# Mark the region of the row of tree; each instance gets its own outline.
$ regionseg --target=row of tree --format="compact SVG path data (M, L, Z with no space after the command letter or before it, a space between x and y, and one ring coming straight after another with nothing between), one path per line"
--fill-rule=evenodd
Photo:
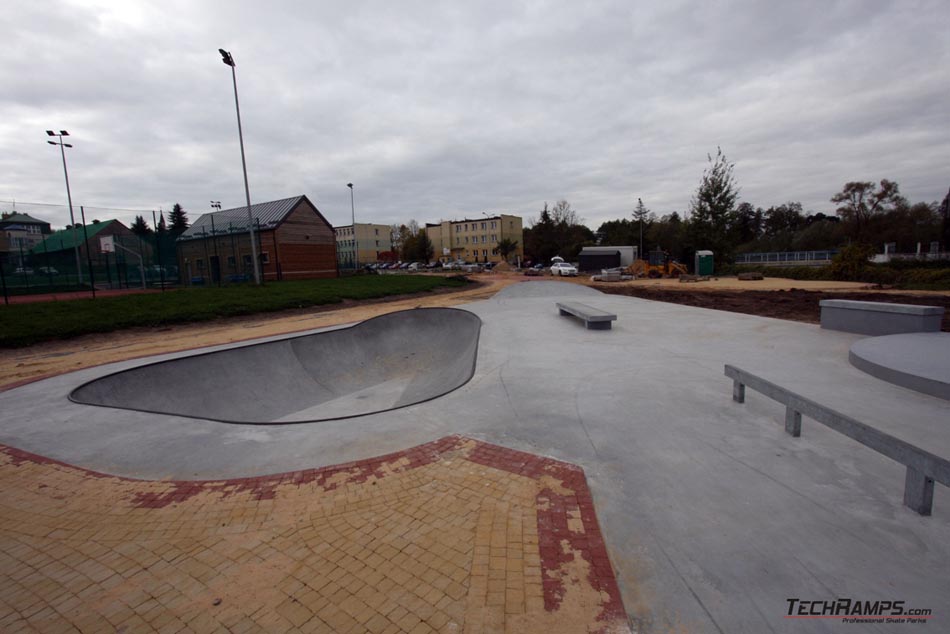
M572 260L584 245L638 245L642 254L659 248L680 261L690 261L697 249L712 249L719 264L732 260L736 254L749 252L834 249L852 243L874 245L879 251L885 242L897 243L897 251L912 252L920 242L926 250L931 242L940 242L944 250L950 248L950 191L940 204L923 202L911 204L900 194L898 184L885 179L877 183L861 181L847 183L829 200L837 204L836 215L830 216L823 213L806 213L799 202L790 202L764 209L747 202L739 202L739 189L733 171L734 166L719 149L704 172L700 184L690 202L689 213L685 218L676 212L657 217L639 199L630 217L605 222L594 232L583 225L583 221L566 201L560 201L549 212L547 204L525 232L525 252L529 259L546 263L556 254Z
M190 225L186 212L179 203L175 203L172 210L169 214L169 221L166 223L164 212L160 212L157 226L153 229L142 215L137 215L130 228L133 233L142 238L149 236L156 232L161 235L168 233L175 237L181 235Z

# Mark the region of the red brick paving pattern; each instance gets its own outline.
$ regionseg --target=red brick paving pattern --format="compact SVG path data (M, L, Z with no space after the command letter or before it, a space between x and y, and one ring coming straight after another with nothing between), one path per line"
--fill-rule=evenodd
M570 464L452 435L405 451L337 466L253 478L213 481L138 481L94 473L0 445L0 631L148 631L483 632L627 632L625 613L582 469Z

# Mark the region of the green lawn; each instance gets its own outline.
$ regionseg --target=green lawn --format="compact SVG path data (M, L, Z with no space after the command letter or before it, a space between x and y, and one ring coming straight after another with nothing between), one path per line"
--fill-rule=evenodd
M378 276L356 276L336 279L274 282L258 287L246 285L217 288L185 289L162 293L26 304L0 305L0 348L20 347L43 341L140 326L155 326L212 320L216 318L276 311L335 303L348 299L357 300L429 291L442 287L460 287L468 282L460 277L382 275Z

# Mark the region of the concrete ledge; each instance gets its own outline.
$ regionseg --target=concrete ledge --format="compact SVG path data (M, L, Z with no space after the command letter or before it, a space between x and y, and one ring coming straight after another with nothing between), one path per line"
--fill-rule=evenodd
M904 504L921 515L930 515L932 511L934 481L939 482L945 486L950 486L950 461L802 396L739 368L726 364L723 373L733 380L733 401L744 404L746 386L786 406L785 423L786 432L793 437L800 437L802 428L801 420L803 415L824 425L905 466L906 470L904 498Z
M943 307L846 300L831 299L820 301L821 317L821 328L868 335L884 335L919 332L939 332L944 311Z
M556 305L561 315L568 315L577 317L585 322L585 326L589 329L611 329L611 322L617 320L617 315L590 306L579 302L556 302Z

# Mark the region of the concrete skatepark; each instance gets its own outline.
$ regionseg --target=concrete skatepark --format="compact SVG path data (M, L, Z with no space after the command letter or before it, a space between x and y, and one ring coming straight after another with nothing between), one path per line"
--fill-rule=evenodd
M430 400L458 388L471 378L475 367L480 320L468 311L445 308L405 311L383 315L346 328L163 361L123 371L85 383L70 394L70 399L77 403L193 417L219 421L258 424L321 421L381 412Z
M722 375L724 363L735 364L941 456L950 456L950 403L885 382L850 365L849 350L864 337L803 324L605 295L581 286L555 282L533 282L512 286L491 299L464 306L482 321L474 375L467 383L439 398L387 412L310 424L246 426L172 415L97 407L68 401L70 392L89 381L154 362L192 356L195 352L113 364L40 381L0 395L0 442L96 471L139 478L204 479L274 473L370 457L458 433L584 466L627 610L644 631L841 631L851 626L836 620L786 620L787 599L905 600L909 607L940 609L947 602L950 531L945 491L938 485L932 517L920 517L900 504L904 469L896 463L806 419L802 438L788 438L782 427L783 407L750 391L742 406L731 402L731 381ZM554 302L573 298L619 315L611 331L590 331L575 319L559 316ZM890 631L887 625L866 624L865 631ZM433 326L412 336L441 335Z

